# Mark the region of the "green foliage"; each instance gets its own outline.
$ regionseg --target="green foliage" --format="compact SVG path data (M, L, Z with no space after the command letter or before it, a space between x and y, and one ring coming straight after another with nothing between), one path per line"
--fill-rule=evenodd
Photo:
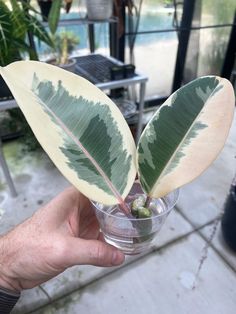
M57 30L58 24L60 17L60 11L62 4L62 0L53 0L52 6L50 10L48 18L48 22L50 30L53 35L55 34Z
M31 58L37 59L37 54L28 43L27 36L29 32L40 40L44 42L48 45L52 47L52 42L47 32L42 24L38 19L35 11L28 3L22 0L18 1L14 0L10 0L10 6L8 7L3 0L0 0L0 65L4 66L12 62L17 60L22 59L23 54L28 54L30 59Z
M164 5L168 6L173 5L173 0L163 0L164 4Z

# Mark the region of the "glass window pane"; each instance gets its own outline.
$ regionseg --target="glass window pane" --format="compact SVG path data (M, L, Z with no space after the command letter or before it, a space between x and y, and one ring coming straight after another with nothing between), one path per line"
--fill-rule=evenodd
M192 30L190 36L184 74L184 84L198 76L209 75L220 75L226 51L231 30L231 26L223 26L224 24L232 24L233 21L236 4L235 0L196 0L196 3L193 22L193 26L197 27L201 26L201 27L218 25L222 25L221 27L204 28L200 30Z
M130 45L134 39L132 36L127 36L126 41L125 62L127 63L131 62L135 64L137 72L146 75L149 79L147 85L146 98L160 97L169 95L171 91L178 43L176 32L174 30L173 21L174 12L173 1L165 0L144 0L143 3L139 23L138 32L147 31L162 30L164 31L173 29L172 31L156 33L136 34L135 43L133 53L130 53ZM137 18L133 15L133 27L130 26L130 20L127 18L127 32L134 32ZM138 9L139 0L134 1Z
M148 76L148 81L146 91L146 98L151 98L155 97L166 96L170 94L172 85L178 42L177 37L175 32L169 34L169 36L163 37L163 34L141 35L137 36L137 43L135 47L134 54L134 59L137 71L144 75ZM128 50L125 52L128 53Z
M207 74L220 75L226 51L230 33L231 29L230 27L223 27L225 28L203 29L200 32L200 40L199 51L200 51L198 63L198 76L207 75Z
M232 23L234 15L234 11L236 8L236 4L235 0L196 0L198 1L202 1L202 20L201 22L202 26L221 24Z

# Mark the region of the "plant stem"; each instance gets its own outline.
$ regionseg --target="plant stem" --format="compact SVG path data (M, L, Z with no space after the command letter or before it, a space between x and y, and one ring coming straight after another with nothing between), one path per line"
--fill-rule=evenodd
M144 207L148 208L150 206L151 198L151 197L147 195L146 201Z
M126 216L129 218L133 218L132 214L131 213L130 209L126 203L125 202L124 200L123 202L118 205L121 210L125 215Z
M135 216L132 215L131 210L124 200L121 201L123 202L118 205L120 209L124 214L127 218L131 218L132 219L131 222L134 228L138 231L139 235L138 237L134 237L133 239L133 243L139 243L148 240L152 235L149 234L151 229L152 229L152 221L147 220L146 222L142 222L142 220L140 224L139 218L136 218L135 220ZM151 199L152 198L148 197L147 198L145 205L145 206L149 206Z

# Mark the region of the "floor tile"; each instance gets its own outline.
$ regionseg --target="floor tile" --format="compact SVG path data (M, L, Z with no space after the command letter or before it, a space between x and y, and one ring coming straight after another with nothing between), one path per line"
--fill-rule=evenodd
M62 190L70 184L68 182L55 167L45 153L40 150L38 152L33 153L18 161L13 167L14 160L10 159L10 164L14 178L14 182L18 195L16 198L11 197L7 188L0 190L0 234L4 233L30 216L40 207L45 204L54 197Z
M21 294L21 298L20 299L17 303L17 305L12 312L12 314L20 314L27 313L33 308L41 306L49 302L49 300L46 294L38 287L33 289L23 291Z

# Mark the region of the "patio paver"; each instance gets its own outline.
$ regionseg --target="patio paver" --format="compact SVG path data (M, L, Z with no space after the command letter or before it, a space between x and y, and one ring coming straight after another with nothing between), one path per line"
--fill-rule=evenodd
M28 154L24 157L19 157L15 155L8 159L8 164L14 179L14 183L18 193L18 196L14 198L10 195L8 188L2 189L0 191L0 234L4 233L30 216L40 207L45 204L54 197L62 190L69 185L68 181L63 177L43 151L39 150L40 151ZM0 183L1 181L1 172L0 174Z
M48 297L40 288L41 287L35 287L34 289L26 290L25 290L22 292L20 300L17 303L17 308L13 310L13 314L14 313L16 309L16 314L17 312L22 314L27 312L28 310L37 308L41 306L43 306L50 303L50 299Z

